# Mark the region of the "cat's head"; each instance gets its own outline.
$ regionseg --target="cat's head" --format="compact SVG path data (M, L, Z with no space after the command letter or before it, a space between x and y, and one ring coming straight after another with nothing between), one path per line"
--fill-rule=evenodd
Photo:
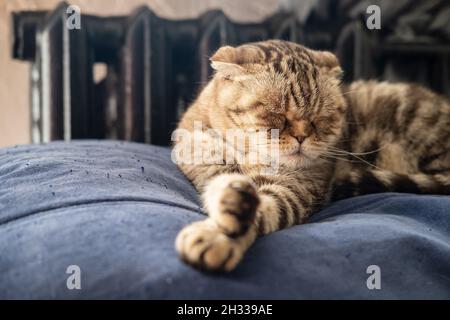
M246 44L237 47L226 46L219 49L210 59L212 68L216 71L212 83L214 94L214 106L210 111L214 114L210 116L212 127L223 129L233 128L252 129L279 129L279 151L280 163L294 168L305 167L321 156L327 148L335 145L341 137L346 105L340 90L340 80L342 72L336 57L330 52L310 50L300 45L285 41L272 40Z

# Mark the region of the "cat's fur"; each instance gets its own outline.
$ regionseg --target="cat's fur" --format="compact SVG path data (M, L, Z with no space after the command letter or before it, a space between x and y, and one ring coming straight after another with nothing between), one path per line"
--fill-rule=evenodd
M184 115L178 127L192 131L195 121L201 121L204 128L223 130L231 128L280 128L280 167L277 174L261 174L261 167L244 164L179 164L180 168L201 193L208 218L185 227L177 237L176 248L184 261L196 267L207 270L228 271L234 268L257 237L297 224L304 223L313 212L333 199L387 191L421 193L450 194L450 101L417 85L357 81L347 87L340 84L341 70L337 59L332 53L312 50L291 42L272 40L235 47L222 47L210 58L216 73Z

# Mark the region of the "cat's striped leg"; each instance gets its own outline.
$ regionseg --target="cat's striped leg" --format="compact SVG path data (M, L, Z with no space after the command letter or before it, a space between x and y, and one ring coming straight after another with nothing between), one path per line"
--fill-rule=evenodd
M201 269L219 271L228 271L234 268L241 259L244 253L254 241L257 235L257 229L254 224L259 200L255 185L249 177L239 174L221 174L212 179L205 187L203 194L203 203L210 218L189 225L180 232L176 241L176 248L183 260L189 264Z
M228 236L235 237L244 233L250 225L258 225L262 234L268 233L305 222L312 209L313 205L318 202L318 196L325 198L325 190L320 190L321 186L319 183L302 183L298 179L287 177L264 175L253 175L249 176L238 174L224 174L218 176L210 182L203 195L206 209L209 215L223 230Z
M334 201L355 196L369 194L387 192L413 193L418 194L439 194L446 195L450 194L450 174L446 172L438 174L426 174L422 173L410 174L402 174L386 170L361 168L363 169L355 169L340 177L334 181L332 189L332 200Z
M237 174L223 174L216 177L208 184L203 195L203 201L205 208L209 215L223 231L227 235L235 238L245 233L249 227L254 223L257 208L259 204L259 198L257 194L256 186L250 178L244 175L235 173Z
M271 183L262 185L258 189L258 194L260 198L261 205L259 207L257 212L256 223L260 235L271 233L298 224L305 223L312 209L312 204L314 203L312 194L305 188L294 184L287 186L282 184Z
M246 176L237 174L226 174L214 178L207 187L204 196L205 205L210 218L192 224L183 229L178 236L176 242L176 247L182 259L189 264L202 269L220 271L228 271L234 268L259 234L267 234L305 221L308 214L311 210L313 195L306 189L299 184L291 183L289 187L273 182L268 182L267 178L258 177L257 181ZM259 188L257 182L265 181ZM303 195L296 193L303 191ZM303 196L302 200L297 199Z

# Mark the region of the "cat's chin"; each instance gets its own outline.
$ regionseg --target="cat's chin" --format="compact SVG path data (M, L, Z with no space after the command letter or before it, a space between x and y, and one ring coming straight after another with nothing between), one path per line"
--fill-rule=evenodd
M307 168L312 165L313 161L312 159L306 156L299 153L295 153L297 154L284 155L280 155L280 165L289 169L295 170L305 168Z

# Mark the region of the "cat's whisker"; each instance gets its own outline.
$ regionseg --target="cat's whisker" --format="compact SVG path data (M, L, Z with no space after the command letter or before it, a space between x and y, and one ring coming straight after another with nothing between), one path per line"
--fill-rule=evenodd
M384 145L376 149L370 151L364 152L351 152L341 149L335 147L331 147L331 145L329 148L334 151L352 155L365 155L375 153L380 151L387 147L387 144Z
M325 160L328 158L333 159L340 160L352 163L356 163L359 161L355 160L351 160L347 158L343 158L338 156L322 154L318 157ZM331 160L330 162L332 162Z
M327 156L334 157L337 159L347 160L349 159L342 158L338 156L340 156L347 155L355 157L355 158L364 163L374 168L381 170L380 168L364 159L360 157L357 154L343 150L336 148L336 150L330 149L332 150L324 150L316 149L315 151L321 152L322 154ZM376 152L376 150L374 151L368 153L371 153Z

